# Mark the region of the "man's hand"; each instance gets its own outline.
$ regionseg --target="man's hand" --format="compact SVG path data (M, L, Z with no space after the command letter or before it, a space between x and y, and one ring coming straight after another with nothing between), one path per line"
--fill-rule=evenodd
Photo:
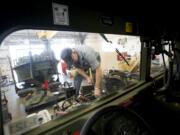
M96 77L95 88L94 93L95 97L98 97L102 95L101 82L102 84L102 73L101 68L99 65L96 69Z
M83 71L85 70L83 70L79 68L78 67L77 72L85 78L89 84L92 84L93 83L91 78Z
M94 92L94 96L97 97L101 96L102 94L102 93L101 89L97 88L95 88Z
M93 82L91 78L91 77L88 76L86 79L88 83L89 84L93 84Z

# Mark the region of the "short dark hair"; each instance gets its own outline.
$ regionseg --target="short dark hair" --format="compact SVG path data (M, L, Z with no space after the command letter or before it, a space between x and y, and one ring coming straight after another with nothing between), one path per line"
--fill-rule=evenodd
M66 62L68 70L69 69L72 67L73 63L73 61L71 57L72 51L72 49L70 48L64 48L61 52L61 59L62 59Z

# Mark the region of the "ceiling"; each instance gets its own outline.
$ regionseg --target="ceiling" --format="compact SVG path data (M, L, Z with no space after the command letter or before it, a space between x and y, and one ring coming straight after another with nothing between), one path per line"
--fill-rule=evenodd
M11 34L6 37L2 43L3 46L16 45L21 45L19 44L23 45L27 44L27 42L32 45L40 44L44 44L44 38L39 38L38 34L36 34L43 31L39 30L20 30L22 31L18 31ZM77 40L85 38L86 34L87 33L73 32L57 31L47 31L50 32L56 32L54 36L53 37L49 39L49 41L54 40L59 41L57 40L66 39L77 39Z

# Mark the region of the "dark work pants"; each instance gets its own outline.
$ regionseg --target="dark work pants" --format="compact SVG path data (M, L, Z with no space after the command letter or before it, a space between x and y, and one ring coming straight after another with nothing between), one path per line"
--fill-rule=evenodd
M79 95L79 93L81 85L83 78L84 77L79 74L75 76L74 81L74 86L76 90L76 95Z

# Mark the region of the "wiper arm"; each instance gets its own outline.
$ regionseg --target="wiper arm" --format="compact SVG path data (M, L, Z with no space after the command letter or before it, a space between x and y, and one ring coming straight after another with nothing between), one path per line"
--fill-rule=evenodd
M128 66L130 66L128 62L125 58L119 51L116 47L116 52L119 53L117 54L121 56Z
M119 53L117 54L121 56L128 66L130 66L128 62L125 58L119 51L116 47L116 52ZM112 41L108 40L106 36L104 34L100 33L101 36L107 43L111 43L112 45Z
M100 33L101 37L107 42L112 44L112 41L108 40L106 36L104 34Z

